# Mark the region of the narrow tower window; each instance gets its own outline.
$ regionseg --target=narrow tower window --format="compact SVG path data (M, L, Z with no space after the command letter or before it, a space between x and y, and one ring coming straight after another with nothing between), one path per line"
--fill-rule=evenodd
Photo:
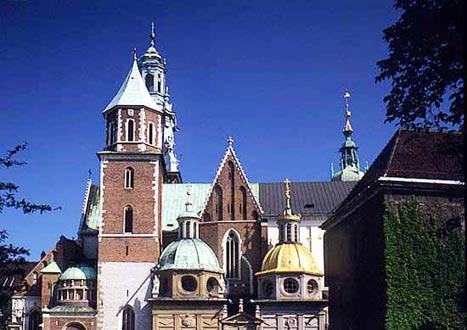
M128 306L124 308L123 315L123 320L122 325L123 323L122 329L125 330L135 330L135 314L132 308Z
M231 213L231 219L234 220L235 220L235 187L234 166L233 162L229 161L228 163L229 169L230 188L231 198L231 209L230 207Z
M244 186L241 186L240 189L241 194L242 198L242 202L240 210L241 210L242 214L242 216L243 220L247 220L247 194L246 190Z
M111 145L115 143L115 131L114 122L109 122L108 126L107 139L108 137L107 144L110 145Z
M158 75L157 86L157 92L161 93L162 91L162 78L161 74Z
M127 233L132 233L133 231L133 209L129 206L127 206L124 211L124 232Z
M148 143L152 145L154 144L154 125L153 123L149 123L148 128Z
M226 243L226 277L232 279L239 279L240 269L239 265L240 261L240 241L236 233L232 229L228 235Z
M125 169L125 189L133 189L134 187L134 172L133 168L129 167Z
M216 205L217 220L222 220L223 218L223 193L222 188L218 185L216 185L215 188L216 200L215 198Z
M134 120L130 119L127 122L127 141L132 142L130 141L134 141Z
M147 74L145 78L145 83L147 88L149 92L153 92L154 90L154 76L151 74Z

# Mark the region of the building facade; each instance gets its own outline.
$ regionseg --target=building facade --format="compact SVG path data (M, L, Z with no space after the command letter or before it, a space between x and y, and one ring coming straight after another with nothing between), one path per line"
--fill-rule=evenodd
M8 329L27 330L82 330L107 329L139 330L261 328L270 329L325 330L327 322L327 289L324 284L323 243L323 230L319 228L351 191L360 177L356 145L348 147L350 134L346 130L346 147L341 148L341 166L341 172L355 171L355 175L335 176L331 182L263 183L250 183L242 167L231 137L211 184L184 184L178 168L179 163L175 151L175 134L178 130L177 119L168 91L166 62L155 47L155 34L152 28L150 46L138 60L135 52L129 73L115 96L103 111L106 135L104 149L97 154L100 162L99 184L87 183L77 240L61 239L26 276L24 286L13 297L13 319ZM347 128L350 114L347 103Z

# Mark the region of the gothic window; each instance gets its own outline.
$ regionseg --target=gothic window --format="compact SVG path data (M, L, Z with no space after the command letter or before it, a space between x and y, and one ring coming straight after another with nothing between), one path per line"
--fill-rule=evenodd
M41 322L42 320L40 312L36 311L32 311L29 316L28 329L29 330L40 330L39 325L43 322Z
M147 88L149 92L153 92L154 90L154 76L151 74L147 74L145 78L145 83Z
M234 169L234 165L232 161L230 161L228 162L229 172L230 186L231 200L231 209L230 207L231 213L231 219L234 220L235 220L235 180L234 173L235 175Z
M128 306L126 306L123 311L122 330L135 330L135 314L132 308Z
M124 232L127 233L132 233L133 231L133 209L129 206L127 206L124 211Z
M38 279L38 274L37 272L33 272L33 285L37 283Z
M125 189L133 189L134 187L134 172L133 168L129 167L125 169Z
M218 185L216 185L215 188L215 193L216 199L215 197L216 208L217 220L222 220L223 218L223 193L222 188Z
M241 186L240 189L241 194L242 198L242 203L240 208L243 220L247 220L247 192L244 186Z
M232 279L238 279L240 276L240 241L238 236L232 229L228 235L226 243L226 277Z
M134 141L135 137L135 134L134 129L135 131L134 124L134 120L130 119L127 122L127 141L130 142Z
M153 123L149 123L148 128L148 143L152 145L154 144L154 125Z

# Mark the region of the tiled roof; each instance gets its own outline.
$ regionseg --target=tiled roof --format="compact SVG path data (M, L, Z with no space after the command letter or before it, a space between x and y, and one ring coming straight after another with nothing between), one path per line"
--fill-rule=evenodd
M104 112L109 110L116 106L124 105L129 106L137 105L140 106L145 106L152 109L158 109L156 104L150 95L147 89L139 71L136 60L134 60L132 67L130 71L125 80L121 86L118 92L109 104L105 108Z
M349 194L348 199L355 197L367 187L371 185L381 177L391 177L420 179L453 180L464 181L463 160L463 139L461 133L452 133L417 131L403 129L399 129L385 147L352 192Z
M291 206L294 213L299 213L303 215L312 214L328 214L333 212L355 186L357 182L349 182L334 181L330 182L291 182ZM263 208L265 216L276 215L281 214L285 207L284 183L280 182L272 183L259 183L259 192L260 202Z

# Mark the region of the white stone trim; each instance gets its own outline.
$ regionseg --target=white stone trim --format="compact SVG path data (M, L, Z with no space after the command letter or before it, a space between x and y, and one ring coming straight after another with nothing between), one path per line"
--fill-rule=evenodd
M378 178L378 181L385 182L393 182L414 183L434 184L449 185L464 185L466 184L462 181L456 180L447 180L433 179L413 178L393 177L389 177L383 176Z
M108 160L104 159L101 159L100 166L100 190L99 195L100 193L100 204L101 212L99 224L99 230L98 241L100 242L103 234L104 220L105 209L103 208L104 202L104 192L105 188L104 181L104 170L107 166Z
M253 281L253 270L251 264L246 257L242 254L241 256L241 260L244 260L246 263L249 269L249 274L250 290L250 294L252 295L254 294Z
M159 169L159 165L158 161L154 161L149 163L154 166L154 175L152 183L153 187L152 188L154 192L154 236L152 237L155 237L157 242L159 240L158 227L158 211L160 206L159 205L159 174L160 176Z

